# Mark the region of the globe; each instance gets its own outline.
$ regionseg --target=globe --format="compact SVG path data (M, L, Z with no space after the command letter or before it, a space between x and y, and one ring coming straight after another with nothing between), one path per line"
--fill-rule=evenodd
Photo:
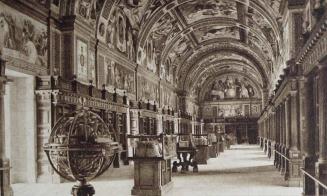
M121 148L117 140L117 135L113 129L108 127L98 114L86 109L81 109L70 113L64 114L56 123L52 130L47 144L44 145L44 149L53 168L60 176L70 181L78 181L79 183L73 187L72 192L73 195L80 196L84 195L86 196L95 194L94 188L90 184L86 183L100 175L110 167L115 157L119 152Z

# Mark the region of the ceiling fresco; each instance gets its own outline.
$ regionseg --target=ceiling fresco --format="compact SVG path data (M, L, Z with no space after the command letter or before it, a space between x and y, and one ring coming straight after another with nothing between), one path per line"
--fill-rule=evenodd
M234 26L221 26L217 25L217 26L208 26L200 28L195 30L194 33L200 43L201 42L206 41L211 39L222 38L229 38L240 39L239 28Z
M208 18L217 17L226 17L230 18L237 19L237 15L236 2L227 0L221 1L223 0L198 0L181 5L179 8L184 16L188 24L190 24L199 20Z
M240 73L249 72L253 73L255 83L262 88L269 88L274 70L278 70L282 63L283 53L279 50L284 42L282 32L277 22L280 17L280 8L283 0L116 0L112 1L106 0L103 7L109 4L113 7L110 11L103 9L99 21L104 21L108 34L112 33L117 22L117 16L112 13L119 12L125 13L126 24L131 25L125 31L132 31L132 45L125 47L119 46L120 52L128 51L130 46L134 48L136 54L136 62L154 74L165 80L179 90L191 92L196 85L194 81L198 82L200 76L210 78L217 74L227 72ZM109 43L113 38L105 35ZM224 62L230 60L231 64Z

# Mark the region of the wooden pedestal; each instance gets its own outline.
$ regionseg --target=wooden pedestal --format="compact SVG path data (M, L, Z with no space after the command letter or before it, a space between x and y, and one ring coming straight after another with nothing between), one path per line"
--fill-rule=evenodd
M224 152L224 148L225 146L223 141L219 141L218 143L219 147L219 151L220 153Z
M209 152L210 158L214 158L218 157L219 151L218 152L219 148L218 150L219 145L218 147L217 143L212 143L212 146L209 147Z
M172 181L171 168L171 159L164 160L159 158L140 158L136 160L134 158L134 186L131 192L132 195L145 196L160 196L167 192L171 189L173 185Z
M199 164L207 164L207 160L209 159L209 147L211 147L211 145L198 145L197 147L198 151L195 156L195 161Z

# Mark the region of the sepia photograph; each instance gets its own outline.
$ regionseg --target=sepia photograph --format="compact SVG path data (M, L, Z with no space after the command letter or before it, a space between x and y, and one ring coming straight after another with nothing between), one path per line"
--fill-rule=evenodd
M327 196L327 0L0 0L0 196Z

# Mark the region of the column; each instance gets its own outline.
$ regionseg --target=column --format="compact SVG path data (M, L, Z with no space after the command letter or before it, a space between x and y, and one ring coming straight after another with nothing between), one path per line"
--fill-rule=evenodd
M298 93L296 92L291 92L290 101L290 130L291 134L289 156L290 159L289 164L289 183L288 181L289 186L300 186L301 178L301 173L300 169L302 166L299 138L300 138L299 129L299 122L298 97ZM293 81L291 82L295 82L297 81Z
M5 87L7 80L6 76L5 75L5 61L1 59L1 56L0 59L0 195L3 196L12 195L12 192L10 182L10 161L7 157L5 151L6 153L5 136L5 130L4 121L5 117L4 108L4 101Z
M268 116L267 122L268 120L268 144L267 142L268 146L268 157L270 160L271 156L271 149L272 151L271 147L272 137L271 138L272 129L271 124L272 126L271 119L272 121L272 116L270 113Z
M316 176L320 178L325 179L327 178L327 122L327 84L327 69L326 62L323 67L319 70L319 89L319 121L319 157L315 167ZM319 191L319 187L316 183L316 193L320 192Z
M264 151L266 154L267 150L267 127L266 116L263 121L263 125L264 129L263 128L264 132L263 136L264 140L263 138L264 146Z
M290 107L289 101L289 97L286 97L285 104L284 103L285 117L284 121L285 123L285 148L284 155L289 158L290 141L291 137L290 120L290 111L289 105ZM284 160L285 170L284 179L287 180L289 176L289 164L287 159Z
M299 92L304 92L299 94L301 100L303 100L304 110L300 112L300 117L304 118L304 123L303 125L301 141L302 145L302 154L303 152L302 162L303 166L306 171L314 171L315 165L315 130L316 128L314 114L315 116L315 111L314 92L314 76L310 75L306 81L302 80L300 87L304 88ZM315 194L315 184L313 180L309 177L303 174L303 195L307 196ZM302 101L300 101L300 105L301 105ZM301 106L298 108L301 109Z
M261 118L260 125L260 139L262 151L264 148L264 126L263 121Z
M282 151L282 141L283 143L282 138L283 136L282 135L281 122L282 124L281 120L282 122L282 116L281 105L278 106L279 115L277 116L279 116L278 123L279 141L278 150L280 154ZM282 164L282 158L279 154L278 163L278 169L281 170Z
M276 115L275 108L273 108L272 115L272 145L271 143L272 149L272 156L275 157L275 153L276 141L276 132L275 125ZM275 161L275 158L274 159Z
M281 121L280 125L281 133L281 148L280 152L284 155L285 155L285 142L286 140L285 135L286 137L285 132L285 125L284 127L285 119L285 104L283 103L281 103ZM284 175L285 169L285 158L281 156L281 166L280 171L282 175Z
M280 136L278 127L279 119L279 107L277 107L279 106L275 107L275 126L274 124L275 128L275 151L279 151L279 134ZM275 152L274 155L274 164L277 169L278 167L278 161L279 157L278 153Z

